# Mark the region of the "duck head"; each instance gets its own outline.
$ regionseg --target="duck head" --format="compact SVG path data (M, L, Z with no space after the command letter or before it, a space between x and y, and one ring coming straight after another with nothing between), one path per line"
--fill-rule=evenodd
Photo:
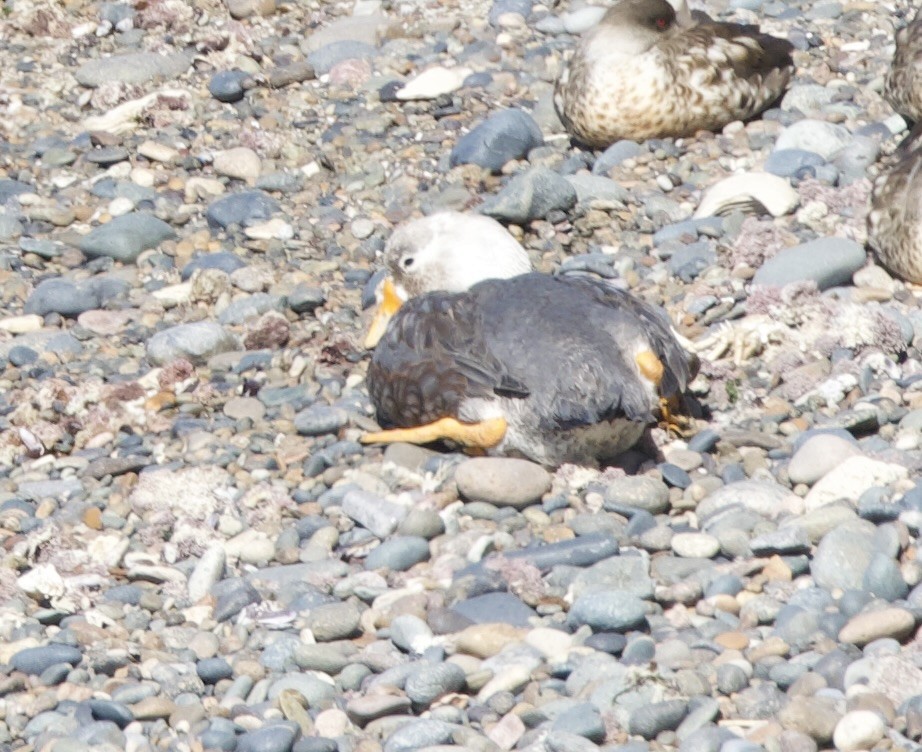
M597 28L598 40L604 40L605 45L615 45L626 55L640 54L648 50L664 38L673 35L682 28L694 25L686 0L677 0L672 4L666 0L622 0L606 12Z
M365 340L366 348L373 348L383 335L390 319L408 298L434 291L462 292L484 279L513 277L533 270L527 253L501 224L483 215L446 211L409 222L395 230L384 247L384 263L388 275L376 288L377 309Z

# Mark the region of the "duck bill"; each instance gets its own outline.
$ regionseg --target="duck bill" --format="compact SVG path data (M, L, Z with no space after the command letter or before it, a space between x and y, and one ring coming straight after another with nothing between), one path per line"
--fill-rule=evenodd
M400 308L404 302L392 280L388 276L382 283L379 302L364 340L365 349L373 349L383 336L390 321Z

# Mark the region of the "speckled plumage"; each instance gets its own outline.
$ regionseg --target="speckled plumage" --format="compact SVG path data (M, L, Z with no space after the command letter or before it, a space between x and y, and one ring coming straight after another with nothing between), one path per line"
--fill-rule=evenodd
M666 0L623 0L608 10L598 25L581 38L569 64L556 84L555 106L567 130L587 146L603 148L620 139L642 140L670 136L689 136L700 130L718 130L730 122L753 117L779 99L793 73L792 44L759 31L759 27L717 22L708 19L682 22Z
M369 391L383 425L405 427L421 425L447 416L471 423L502 416L509 424L504 438L489 454L520 455L553 467L567 461L591 465L611 458L631 447L659 412L659 396L681 396L690 377L687 357L661 314L635 297L598 279L527 274L506 280L487 280L462 293L433 292L410 300L397 313L374 352L368 372ZM634 357L642 351L653 351L665 367L660 389L640 372Z
M872 207L868 217L868 242L877 255L881 263L901 279L922 285L922 147L907 150L891 170L881 175L876 181L872 195Z
M922 9L919 9L914 20L896 33L896 49L891 66L885 79L884 96L897 112L913 121L922 120Z

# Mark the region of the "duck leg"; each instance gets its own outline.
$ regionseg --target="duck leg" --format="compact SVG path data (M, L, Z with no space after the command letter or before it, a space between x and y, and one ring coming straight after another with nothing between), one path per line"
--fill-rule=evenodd
M679 401L677 397L660 397L661 427L673 434L683 438L692 435L694 427L690 420L685 416L679 414L675 411L679 406ZM647 350L638 354L635 359L641 374L653 382L658 388L664 375L664 366L661 360L651 351Z
M410 428L385 430L363 434L359 439L363 444L403 442L417 444L423 444L439 440L450 440L466 448L487 449L496 446L504 437L507 426L506 420L501 417L489 419L476 423L462 423L454 418L446 417L428 424Z

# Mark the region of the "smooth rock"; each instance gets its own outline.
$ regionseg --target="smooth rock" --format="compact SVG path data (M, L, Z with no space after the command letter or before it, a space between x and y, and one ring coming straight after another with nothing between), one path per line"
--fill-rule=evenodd
M855 710L845 714L836 726L833 737L833 741L836 749L842 752L852 752L856 750L872 749L883 737L886 732L886 725L882 717L871 710Z
M485 457L465 460L455 470L455 480L460 494L467 499L474 501L483 501L501 506L510 506L514 508L522 508L537 502L550 489L551 477L547 471L539 465L522 459Z
M195 364L203 364L214 355L239 349L239 345L235 337L224 329L220 324L212 321L201 321L193 323L177 325L159 332L149 339L147 346L147 357L154 365L165 365L179 358L184 358Z
M784 129L776 140L774 150L795 149L813 152L828 160L832 158L842 150L852 139L852 135L844 126L824 121L809 119L804 119L796 122Z
M630 593L624 591L604 590L602 591L591 591L578 597L571 606L568 619L574 625L587 625L595 631L607 631L622 632L632 629L642 628L646 623L646 606L643 601Z
M531 116L519 109L507 109L495 113L458 140L451 152L449 162L452 167L463 164L475 164L497 173L510 160L523 158L529 151L543 144L543 136L539 127Z
M877 639L888 638L902 640L911 634L915 627L915 618L911 612L901 608L885 608L861 612L850 619L840 631L838 636L839 642L854 644L861 647Z
M825 237L784 249L763 264L757 271L752 281L754 285L782 287L793 282L814 281L821 290L850 282L853 274L865 264L867 255L863 247L854 241L838 237Z
M92 88L115 82L132 85L140 85L156 79L168 80L178 77L186 71L191 63L191 56L185 53L165 55L149 52L136 52L102 57L86 62L74 72L74 76L81 85Z
M803 483L811 486L847 459L861 454L860 450L851 442L832 434L816 434L803 443L792 457L788 466L788 475L793 483Z
M148 213L138 212L116 217L106 224L96 228L79 241L78 247L85 255L91 258L106 256L127 263L134 263L142 251L156 247L165 240L175 237L175 232L169 224Z
M384 569L395 571L406 571L416 564L429 559L430 553L428 541L421 537L397 535L384 541L366 556L364 565L367 570Z
M497 194L487 199L480 207L481 213L496 219L518 224L525 224L532 220L545 218L553 211L567 211L577 203L577 192L568 180L546 167L536 167L517 175Z

